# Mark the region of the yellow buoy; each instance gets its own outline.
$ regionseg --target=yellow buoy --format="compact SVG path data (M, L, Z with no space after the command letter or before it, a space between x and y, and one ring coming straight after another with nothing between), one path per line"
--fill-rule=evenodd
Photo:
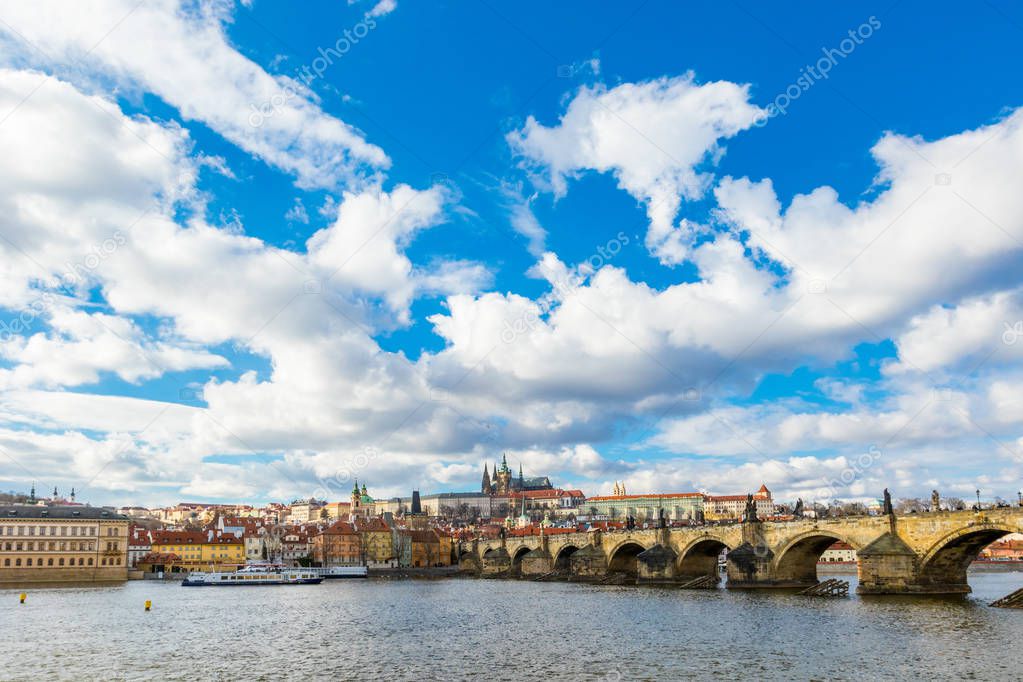
M145 603L145 611L150 611L151 607L151 600L146 600Z
M23 604L25 603L27 597L27 593L21 593L20 596L20 603Z

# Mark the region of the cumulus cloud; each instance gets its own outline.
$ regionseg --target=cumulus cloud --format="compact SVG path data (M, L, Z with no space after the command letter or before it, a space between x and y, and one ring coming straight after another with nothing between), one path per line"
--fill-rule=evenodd
M640 83L626 83L610 89L602 85L580 88L555 126L545 126L530 115L522 129L509 134L507 139L515 152L523 157L527 167L537 170L558 196L566 194L569 180L588 170L612 173L620 187L645 205L650 224L646 240L648 248L665 264L676 264L685 259L692 238L688 223L675 224L682 201L701 198L709 187L713 176L701 168L712 163L723 151L720 142L752 126L762 110L749 103L748 87L725 81L697 84L692 73L674 78L662 78Z
M380 148L367 142L359 130L321 110L313 93L293 79L272 76L229 44L223 25L230 19L225 3L185 3L175 0L140 3L118 0L99 3L23 2L0 2L3 18L0 33L19 58L66 76L81 70L67 65L86 65L107 79L156 94L179 111L184 121L199 120L234 144L271 165L294 175L300 186L333 188L358 183L390 165L390 160Z

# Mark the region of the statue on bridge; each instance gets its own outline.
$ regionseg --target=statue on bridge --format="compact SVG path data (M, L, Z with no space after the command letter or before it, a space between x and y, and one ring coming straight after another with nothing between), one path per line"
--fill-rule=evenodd
M756 503L752 494L747 494L747 498L745 508L743 519L743 522L758 522Z
M931 511L934 512L940 511L940 496L938 490L932 490L931 499Z
M793 512L794 518L802 518L804 513L804 503L802 499L798 498L795 506Z
M894 511L892 503L892 498L889 490L885 487L883 495L884 500L883 503L883 513L887 515L893 515Z

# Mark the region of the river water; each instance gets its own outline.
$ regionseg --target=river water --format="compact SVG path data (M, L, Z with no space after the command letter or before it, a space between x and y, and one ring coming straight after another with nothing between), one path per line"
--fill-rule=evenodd
M326 581L322 585L257 587L247 589L185 588L172 582L137 581L114 587L29 588L26 605L18 604L18 590L0 590L0 679L250 680L334 679L385 680L489 680L860 679L1019 679L1023 610L989 608L989 602L1023 586L1023 573L971 573L972 595L958 599L891 597L813 598L775 592L689 591L667 588L465 579ZM152 612L143 611L146 599L153 600Z

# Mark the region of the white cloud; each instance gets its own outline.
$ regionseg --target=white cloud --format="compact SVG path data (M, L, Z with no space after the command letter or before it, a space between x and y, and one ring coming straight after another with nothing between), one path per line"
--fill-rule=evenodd
M35 386L50 387L75 386L97 382L103 372L113 373L130 384L161 376L165 373L193 369L209 369L228 366L226 359L200 348L171 341L150 341L132 321L119 317L97 313L92 314L62 308L51 310L47 320L51 331L26 337L16 337L0 347L0 358L18 364L12 369L0 369L0 388L5 389Z
M178 0L161 0L139 3L128 0L67 4L55 0L26 3L9 0L0 3L4 20L0 28L9 48L23 59L65 75L79 75L82 68L92 69L117 82L152 92L179 110L183 119L201 121L247 152L296 176L299 186L332 188L361 182L361 178L388 167L391 162L381 149L365 141L360 131L321 110L310 91L291 79L272 76L232 47L223 28L230 15L225 3L186 5Z
M305 224L309 224L309 217L305 207L300 198L296 197L292 206L285 214L285 220Z
M686 258L690 240L686 224L674 224L682 201L702 198L713 177L701 168L710 163L723 151L718 142L752 126L761 110L749 103L748 87L724 81L697 85L692 74L674 78L662 78L641 83L628 83L609 89L604 86L583 87L576 93L557 126L546 127L530 115L522 129L507 135L513 150L525 158L527 166L541 170L557 196L566 194L568 181L587 169L612 173L621 187L645 205L650 223L646 241L648 248L665 264L677 264Z
M928 372L938 369L968 369L961 367L964 361L989 366L1011 359L1018 362L1023 351L1023 296L1019 288L1011 291L999 291L985 296L968 298L953 307L937 305L911 319L906 330L895 339L900 360L885 367L886 373Z
M396 0L379 0L369 11L367 14L372 17L384 16L392 12L397 8L397 4Z

